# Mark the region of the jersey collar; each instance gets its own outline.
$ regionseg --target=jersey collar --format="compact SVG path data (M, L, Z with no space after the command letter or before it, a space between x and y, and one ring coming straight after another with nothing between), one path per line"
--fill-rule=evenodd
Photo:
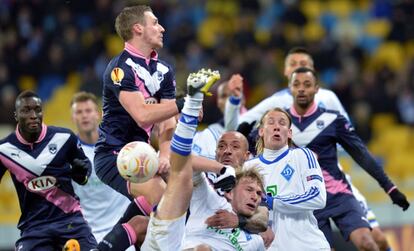
M34 144L26 141L20 133L18 123L15 131L17 139L23 144L32 146L30 145ZM41 133L38 138L34 143L37 143L41 142L44 139L47 132L47 125L43 123L42 124L42 128Z
M157 60L158 58L158 53L154 50L151 52L150 57L151 58L146 58L138 49L134 47L131 43L125 42L124 46L124 50L125 50L132 55L136 57L138 57L146 60L146 62L150 60L150 59Z
M292 105L290 109L290 114L291 112L292 116L299 117L307 117L311 115L316 112L317 108L316 102L314 100L311 105L304 115L299 115L297 111L296 110L293 105Z

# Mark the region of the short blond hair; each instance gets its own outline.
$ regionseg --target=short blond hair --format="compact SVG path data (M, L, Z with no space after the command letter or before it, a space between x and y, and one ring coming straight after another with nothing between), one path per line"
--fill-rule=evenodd
M91 100L96 106L97 107L99 106L97 97L92 93L83 91L82 91L75 94L74 95L71 100L70 105L72 108L73 104L80 102L85 102L89 100Z
M245 168L244 170L241 168L236 171L236 187L242 178L250 178L253 180L257 181L263 193L265 191L264 188L264 182L263 177L258 171L255 167L248 167L250 168Z
M145 5L138 5L134 6L126 7L117 15L115 22L115 29L117 33L125 42L131 39L133 35L132 30L133 24L134 26L137 22L138 23L145 25L145 21L144 14L146 12L152 12L152 10L149 6Z

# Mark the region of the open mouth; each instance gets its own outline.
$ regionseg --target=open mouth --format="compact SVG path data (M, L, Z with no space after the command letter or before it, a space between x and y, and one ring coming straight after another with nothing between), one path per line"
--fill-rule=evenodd
M256 206L254 205L255 204L250 203L246 204L249 210L254 211L256 210Z
M231 158L224 158L221 162L223 163L221 164L230 165L233 163Z
M272 136L273 139L278 141L281 140L281 136L278 134Z
M34 128L40 127L40 122L31 122L27 124L29 126L27 127Z

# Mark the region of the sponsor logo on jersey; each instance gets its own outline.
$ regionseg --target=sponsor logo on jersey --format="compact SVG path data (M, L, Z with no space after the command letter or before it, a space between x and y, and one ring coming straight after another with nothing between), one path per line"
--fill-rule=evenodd
M111 73L111 78L113 82L115 85L119 85L120 87L121 83L121 82L124 77L124 72L121 68L117 67L113 69Z
M150 98L145 99L145 103L148 104L157 104L158 103L157 99L153 97L148 97Z
M12 151L11 156L14 157L20 158L20 151L16 151L18 152L13 152Z
M55 154L57 151L57 145L55 144L49 144L48 147L49 151L51 154Z
M29 181L27 185L27 188L31 191L35 192L47 190L55 186L56 182L56 178L52 176L40 176Z
M266 193L272 195L270 196L275 197L277 194L277 185L270 185L272 186L267 186L266 189Z
M290 180L294 173L294 169L289 165L286 165L284 169L282 170L281 174L287 181L291 181Z

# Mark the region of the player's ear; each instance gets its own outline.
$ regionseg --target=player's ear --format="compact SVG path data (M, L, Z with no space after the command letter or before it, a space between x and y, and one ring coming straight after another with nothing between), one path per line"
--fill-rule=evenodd
M15 111L13 115L14 115L14 118L17 123L18 121L17 116L17 112Z
M132 26L132 30L134 33L141 34L143 31L143 26L141 24L137 23Z
M226 191L224 195L226 199L230 202L233 200L233 196L234 194L232 189L231 191L227 192Z

